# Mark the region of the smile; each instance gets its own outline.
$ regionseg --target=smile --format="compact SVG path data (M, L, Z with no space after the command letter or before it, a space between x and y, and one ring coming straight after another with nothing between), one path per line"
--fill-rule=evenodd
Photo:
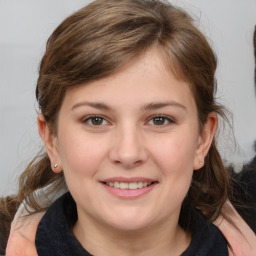
M101 183L106 190L111 194L121 199L136 199L141 197L147 194L154 189L159 182L151 179L141 178L136 177L132 178L120 178L115 177L115 178L108 179L103 181L101 181Z
M153 182L128 182L130 183L124 182L120 182L116 181L114 182L106 182L105 184L110 187L113 187L119 189L129 189L131 190L140 189L151 185Z

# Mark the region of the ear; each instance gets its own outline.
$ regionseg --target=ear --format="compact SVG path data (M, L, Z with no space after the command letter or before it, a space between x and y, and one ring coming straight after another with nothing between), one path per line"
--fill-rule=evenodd
M51 165L53 172L58 173L60 173L62 170L61 162L58 149L57 142L57 136L52 133L50 128L48 124L46 122L43 115L41 114L40 114L37 119L39 134L44 143L46 150L51 162Z
M207 154L209 150L215 134L217 127L218 121L217 114L214 112L213 112L208 115L207 120L199 137L196 153L194 161L194 170L197 170L203 167L204 163L204 159Z

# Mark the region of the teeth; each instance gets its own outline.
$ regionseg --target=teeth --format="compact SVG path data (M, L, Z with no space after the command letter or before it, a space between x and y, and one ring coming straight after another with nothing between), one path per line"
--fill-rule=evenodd
M120 186L119 182L114 182L114 186L115 188L119 188ZM108 184L109 186L111 185L109 184Z
M145 187L146 187L152 184L151 182L132 182L130 183L120 182L114 181L116 182L108 182L106 183L108 186L117 188L122 189L131 189L129 190L139 189Z
M143 182L138 182L138 188L142 188L143 186Z
M130 184L126 183L121 182L120 185L119 189L120 188L121 189L128 189L129 185Z
M127 184L129 185L129 189L137 189L138 188L138 184L134 182L135 183L131 183Z

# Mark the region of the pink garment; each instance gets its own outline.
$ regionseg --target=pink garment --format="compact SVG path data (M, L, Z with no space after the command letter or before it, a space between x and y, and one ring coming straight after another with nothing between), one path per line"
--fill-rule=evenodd
M222 232L228 241L232 249L232 252L230 248L229 251L229 256L256 256L256 236L254 233L247 224L242 218L235 210L232 206L233 209L232 216L233 223L240 229L238 230L230 223L221 216L217 219L214 223ZM256 218L255 216L255 220L256 222Z
M6 250L6 256L38 256L37 253L35 245L35 237L38 224L44 214L45 213L38 213L33 215L29 217L20 217L24 215L25 209L21 206L16 214L13 222L12 222L10 234Z

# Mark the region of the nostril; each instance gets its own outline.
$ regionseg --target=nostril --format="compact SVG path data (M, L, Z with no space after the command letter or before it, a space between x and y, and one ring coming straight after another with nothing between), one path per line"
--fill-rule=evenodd
M116 165L123 166L125 168L130 168L128 169L136 167L142 164L143 164L144 161L142 160L135 160L131 158L118 158L120 159L115 159L111 161Z

